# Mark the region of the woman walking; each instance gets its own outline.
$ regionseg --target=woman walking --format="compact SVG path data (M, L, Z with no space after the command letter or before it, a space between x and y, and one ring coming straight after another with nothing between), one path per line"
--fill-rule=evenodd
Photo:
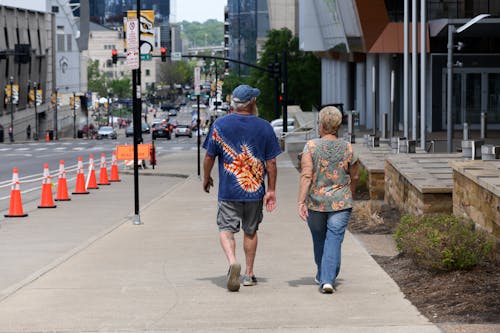
M336 107L329 106L322 109L319 114L319 128L320 138L308 141L303 150L301 161L301 174L298 201L298 212L300 217L307 222L312 236L314 252L314 258L317 268L315 280L320 286L320 292L329 294L333 292L336 278L340 271L341 253L341 246L348 221L351 214L354 194L358 177L358 164L350 143L338 139L338 131L342 121L342 114Z

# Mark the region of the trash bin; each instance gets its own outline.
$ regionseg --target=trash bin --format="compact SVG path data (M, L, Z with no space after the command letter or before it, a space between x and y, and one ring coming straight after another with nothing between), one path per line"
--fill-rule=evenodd
M77 133L77 138L83 138L83 131L82 130L78 130Z
M4 129L2 125L0 125L0 142L4 142Z

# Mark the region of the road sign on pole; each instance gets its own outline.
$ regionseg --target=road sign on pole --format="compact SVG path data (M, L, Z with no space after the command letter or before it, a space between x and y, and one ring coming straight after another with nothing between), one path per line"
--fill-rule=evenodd
M180 61L182 59L182 55L181 52L172 52L171 55L171 61Z
M139 50L137 49L128 49L126 53L126 64L128 68L132 70L140 68L139 67Z
M195 91L195 95L200 95L201 76L201 74L200 67L195 67L194 70L194 79Z
M127 49L138 49L139 47L139 26L138 19L136 18L128 18L126 24L126 45Z

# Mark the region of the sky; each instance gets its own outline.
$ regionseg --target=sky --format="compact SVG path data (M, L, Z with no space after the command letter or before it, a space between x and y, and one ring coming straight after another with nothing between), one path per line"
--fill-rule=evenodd
M176 4L175 7L176 16L175 21L180 22L184 20L192 22L194 21L203 22L209 19L216 19L222 22L224 19L224 8L227 4L228 0L175 0Z

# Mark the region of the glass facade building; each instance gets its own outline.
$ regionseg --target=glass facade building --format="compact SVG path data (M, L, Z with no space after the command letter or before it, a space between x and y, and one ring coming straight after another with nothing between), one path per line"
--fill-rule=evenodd
M267 0L228 0L229 39L229 57L240 61L255 64L258 58L259 42L265 38L269 30L269 20ZM229 63L230 70L240 75L245 75L249 73L249 67L234 63Z

